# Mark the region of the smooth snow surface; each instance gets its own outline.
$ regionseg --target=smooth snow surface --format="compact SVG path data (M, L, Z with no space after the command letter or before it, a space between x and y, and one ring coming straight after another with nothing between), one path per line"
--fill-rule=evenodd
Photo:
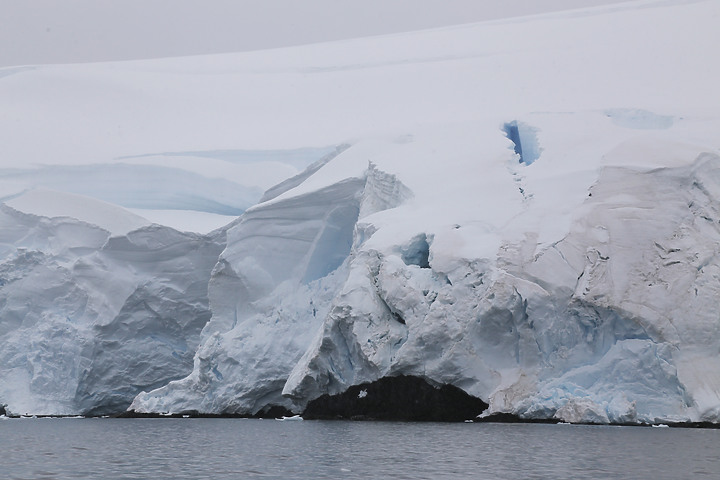
M200 270L175 266L187 254L172 230L153 226L108 241L106 230L87 246L91 234L53 231L47 246L21 228L60 228L60 220L23 210L28 227L15 227L21 213L5 205L4 273L3 337L0 353L16 362L0 371L1 398L11 412L32 412L53 404L37 390L54 384L23 364L43 341L27 321L53 332L68 314L47 302L27 316L22 297L33 286L47 295L27 266L46 261L85 266L83 272L133 271L132 282L103 294L110 306L129 305L107 317L135 322L139 339L146 305L159 318L188 302L201 309L202 331L185 336L189 350L196 339L192 372L142 383L96 373L100 385L125 381L143 389L129 408L142 412L254 413L275 404L300 412L308 400L389 375L416 375L436 384L450 383L490 403L490 411L570 422L720 421L720 334L716 316L720 268L720 100L715 87L720 70L720 3L648 0L608 7L265 52L128 63L45 67L14 72L0 79L2 157L8 166L0 181L23 192L34 177L55 181L47 169L138 175L138 190L131 195L102 186L112 203L151 211L174 209L242 216L205 240L209 245ZM76 266L57 285L52 297L81 294L98 286L75 278ZM38 185L89 196L88 188L69 173L62 185ZM180 297L174 305L152 305L188 286L195 285L198 298ZM261 195L255 191L265 177L279 184ZM164 371L171 359L149 357L154 369ZM20 157L32 164L19 172L8 167ZM206 271L212 249L224 248ZM81 331L91 343L98 326ZM88 359L81 347L69 358ZM129 263L108 265L106 255ZM26 283L12 291L10 277Z
M16 210L49 218L58 217L69 217L102 228L115 235L123 235L133 230L149 225L149 221L122 208L90 198L76 195L39 188L27 191L6 201L5 204Z

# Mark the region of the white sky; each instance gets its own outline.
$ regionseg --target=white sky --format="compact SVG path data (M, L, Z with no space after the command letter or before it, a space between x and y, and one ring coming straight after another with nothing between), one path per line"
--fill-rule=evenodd
M0 66L121 60L252 50L412 30L505 17L614 3L624 0L0 0Z

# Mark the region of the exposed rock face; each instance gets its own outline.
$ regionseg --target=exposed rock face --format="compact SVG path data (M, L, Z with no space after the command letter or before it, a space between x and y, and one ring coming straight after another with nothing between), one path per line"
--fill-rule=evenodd
M433 386L420 378L410 376L383 377L375 382L352 386L342 393L333 395L325 394L310 402L302 415L306 419L394 420L411 421L462 421L475 418L487 408L487 404L480 400L451 385Z

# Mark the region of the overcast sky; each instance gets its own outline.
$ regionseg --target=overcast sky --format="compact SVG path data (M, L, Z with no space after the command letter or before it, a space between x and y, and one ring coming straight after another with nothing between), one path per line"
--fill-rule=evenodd
M624 0L0 0L0 66L121 60L252 50L420 29L549 11L613 3Z

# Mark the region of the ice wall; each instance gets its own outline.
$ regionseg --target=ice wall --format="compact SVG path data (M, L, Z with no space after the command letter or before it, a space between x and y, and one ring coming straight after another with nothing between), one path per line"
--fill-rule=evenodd
M16 70L0 80L1 200L6 203L0 228L0 331L0 400L14 412L97 412L126 405L131 392L141 390L131 408L147 412L253 413L277 404L299 411L313 398L393 375L408 375L434 385L450 383L490 404L489 410L533 418L602 422L716 420L720 410L720 350L713 307L717 294L717 164L720 123L717 88L720 3L712 1L649 0L580 11L264 52L98 65L68 65ZM88 212L84 201L63 212L27 191L38 186L104 198L116 203L160 210L158 218L184 211L210 216L228 227L212 237L179 234L108 206ZM260 199L237 220L220 214L237 214ZM131 180L127 189L113 179Z
M400 244L397 252L360 251L353 257L348 278L324 323L322 333L293 371L283 393L299 400L341 392L353 385L392 375L416 375L440 384L452 384L490 402L490 412L510 412L525 418L554 418L576 422L717 421L718 393L716 351L720 339L714 306L719 286L712 278L719 267L717 249L720 239L720 214L716 197L720 190L720 156L705 153L688 166L650 170L615 167L603 168L573 222L569 233L558 242L540 249L531 233L520 243L503 243L496 261L469 261L448 272L435 266L432 257L439 252L430 240L429 266L408 260L407 250L420 251L417 237Z
M213 271L209 286L212 318L205 328L192 373L187 377L159 389L138 395L130 408L138 412L171 412L194 411L220 413L254 413L273 405L297 408L295 400L282 394L288 376L316 334L346 279L358 217L398 205L409 193L395 177L371 166L357 177L348 177L309 193L275 198L252 208L227 231L228 243Z
M392 159L370 164L361 175L343 178L336 173L363 151L351 148L297 186L253 208L228 231L228 244L213 272L210 284L212 318L205 328L192 375L136 397L131 408L139 412L171 412L254 413L277 404L300 412L310 400L390 376L407 375L421 378L435 385L452 384L489 403L488 413L511 413L524 418L599 423L717 420L720 370L713 351L720 342L713 311L718 285L713 281L720 233L720 210L716 208L720 184L720 158L717 154L669 149L655 161L664 167L601 165L581 175L577 189L585 194L557 198L555 186L547 184L548 168L533 164L520 180L534 194L529 197L516 191L517 169L508 170L501 190L517 197L516 216L479 236L476 225L455 220L472 213L473 196L466 196L467 204L432 220L433 204L417 209L424 198L442 198L441 190L418 197L400 180L406 174L411 186L417 181L411 164L397 176L382 169L395 165ZM632 142L602 158L644 151ZM457 146L457 137L435 133L437 142ZM543 222L553 222L552 239L541 240ZM496 248L489 256L487 245L477 249L467 246L483 238ZM497 152L512 162L513 152L498 141ZM475 191L476 197L499 196L497 191ZM386 157L416 150L410 144ZM560 204L570 213L559 217ZM552 175L563 175L555 164Z
M0 401L11 414L100 414L122 412L140 390L162 385L189 372L200 332L210 317L207 295L207 281L225 239L221 233L212 237L183 233L162 226L145 226L117 236L100 227L68 217L44 217L18 211L6 205L0 205L0 389ZM92 205L92 200L86 198L85 205Z

